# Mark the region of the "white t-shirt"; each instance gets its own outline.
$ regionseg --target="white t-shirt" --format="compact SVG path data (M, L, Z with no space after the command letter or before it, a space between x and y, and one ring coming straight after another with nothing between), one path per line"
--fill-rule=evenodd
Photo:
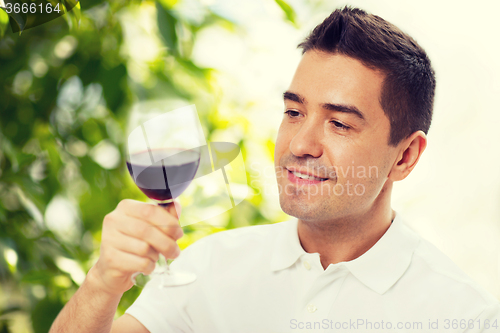
M195 273L198 279L191 284L163 289L158 289L158 279L152 279L135 302L127 311L144 325L151 333L168 332L244 333L295 332L500 332L500 302L472 280L438 249L413 231L397 216L387 231L372 248L354 260L329 265L325 271L322 267L318 253L306 253L301 246L298 237L296 220L267 225L246 227L217 233L202 239L187 248L171 265L171 269L180 269Z

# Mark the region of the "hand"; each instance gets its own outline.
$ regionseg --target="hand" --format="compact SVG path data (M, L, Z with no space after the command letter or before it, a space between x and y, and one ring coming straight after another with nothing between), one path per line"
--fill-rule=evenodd
M115 210L105 216L103 223L100 258L88 274L94 274L93 282L101 284L98 287L103 291L114 294L124 293L134 285L130 277L136 272L141 272L147 275L153 272L160 253L166 258L175 259L181 252L176 242L183 234L182 229L179 225L176 210L180 211L180 207L177 203L168 205L166 208L156 205L127 199L120 202Z

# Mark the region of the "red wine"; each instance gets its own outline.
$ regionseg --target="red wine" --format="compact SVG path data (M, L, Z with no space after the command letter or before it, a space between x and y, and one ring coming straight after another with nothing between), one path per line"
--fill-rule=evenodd
M132 154L127 162L127 168L134 181L144 194L150 198L155 200L162 201L174 199L180 195L189 185L196 175L200 160L200 154L197 149L190 150L172 149L144 151L138 153ZM168 156L153 163L156 158L166 156Z

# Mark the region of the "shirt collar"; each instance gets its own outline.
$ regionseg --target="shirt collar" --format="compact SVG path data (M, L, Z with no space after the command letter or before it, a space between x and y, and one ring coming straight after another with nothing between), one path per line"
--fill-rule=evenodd
M413 253L419 242L419 237L411 230L406 226L400 217L398 214L382 237L369 250L359 257L353 260L343 263L348 269L358 280L371 289L380 294L385 293L392 285L396 283L410 265ZM300 257L306 253L302 247L299 240L297 230L297 218L287 222L283 222L283 229L277 237L271 261L271 269L274 271L285 269L293 265Z

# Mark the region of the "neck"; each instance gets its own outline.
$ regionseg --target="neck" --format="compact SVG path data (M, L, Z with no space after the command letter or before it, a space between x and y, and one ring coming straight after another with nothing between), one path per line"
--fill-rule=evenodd
M391 188L382 190L385 195L378 197L369 209L355 215L345 216L325 221L304 221L299 219L298 224L298 233L301 244L305 251L309 253L319 253L322 265L325 270L331 264L353 260L360 256L371 248L383 235L388 229L395 216L395 212L390 208L390 198Z

